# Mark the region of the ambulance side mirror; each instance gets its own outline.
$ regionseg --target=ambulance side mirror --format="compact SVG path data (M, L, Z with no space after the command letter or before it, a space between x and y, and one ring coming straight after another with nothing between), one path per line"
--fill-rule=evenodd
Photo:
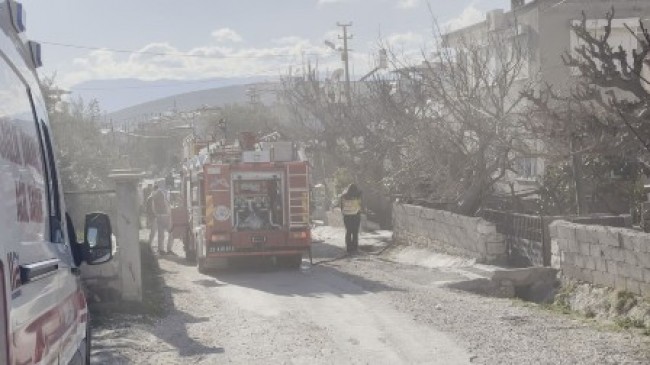
M110 218L105 213L91 213L86 215L84 234L84 242L85 260L88 265L98 265L110 261L113 255L112 232Z

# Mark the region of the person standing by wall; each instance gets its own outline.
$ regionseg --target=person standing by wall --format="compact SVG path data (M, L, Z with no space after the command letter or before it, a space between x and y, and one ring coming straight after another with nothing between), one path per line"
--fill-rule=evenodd
M157 227L156 224L156 218L153 206L153 193L159 189L157 185L153 184L148 195L146 196L145 201L145 206L147 226L150 230L149 234L149 238L148 240L150 244L153 244L153 239L154 239Z
M151 229L152 222L151 219L151 210L149 207L149 198L153 190L153 184L147 184L142 191L142 195L141 199L142 205L141 211L145 218L145 222L144 226L149 229Z
M165 179L166 189L169 191L173 190L175 181L174 178L173 172L171 170L166 177Z
M343 218L346 231L345 239L347 252L350 254L358 252L358 238L361 219L362 203L362 191L354 184L350 184L341 197L340 207L343 215Z
M165 232L169 231L170 215L169 204L164 192L160 189L158 185L154 185L154 190L148 200L155 217L154 221L155 227L151 227L150 242L152 243L154 235L157 231L158 241L158 253L162 255L167 254L164 250Z

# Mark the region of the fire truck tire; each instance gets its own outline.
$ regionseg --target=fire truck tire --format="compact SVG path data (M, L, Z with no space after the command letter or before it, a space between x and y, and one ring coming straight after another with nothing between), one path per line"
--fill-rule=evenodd
M86 325L86 334L85 345L86 347L85 351L86 351L84 355L85 355L84 364L86 365L90 365L91 363L91 345L92 335L90 323L90 318L88 315L88 319Z
M295 270L300 268L302 261L302 257L301 253L296 255L286 256L280 258L280 262L282 266L286 268Z
M185 253L185 257L188 262L192 263L196 262L196 253L195 251L188 248L186 248Z
M185 253L185 257L188 262L192 263L196 262L196 252L191 231L188 228L183 237L183 244Z
M207 272L207 270L203 261L203 260L199 258L197 261L197 268L199 272L199 273L204 274L208 273Z

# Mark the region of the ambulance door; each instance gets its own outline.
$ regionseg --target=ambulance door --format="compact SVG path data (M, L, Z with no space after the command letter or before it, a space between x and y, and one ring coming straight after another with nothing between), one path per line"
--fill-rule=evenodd
M66 221L64 204L62 197L63 192L60 185L54 157L54 151L50 132L48 127L41 118L40 124L42 139L42 144L45 154L45 164L50 183L48 187L49 218L52 225L56 225L61 228L61 232L53 232L50 243L56 252L58 266L56 274L58 293L60 329L60 352L59 356L60 364L68 364L76 354L79 349L87 350L79 347L84 343L89 318L87 305L80 281L80 272L78 266L80 262L75 263L71 250L71 245L78 245L78 242L73 242L74 238L65 234L77 227L67 227L72 221Z
M4 249L4 256L0 258L7 269L7 302L11 355L10 364L57 364L62 336L60 290L60 259L55 242L63 239L60 222L50 220L48 177L44 163L44 153L27 83L6 60L3 53L0 62L0 233L0 244ZM10 49L10 45L0 43L0 49Z

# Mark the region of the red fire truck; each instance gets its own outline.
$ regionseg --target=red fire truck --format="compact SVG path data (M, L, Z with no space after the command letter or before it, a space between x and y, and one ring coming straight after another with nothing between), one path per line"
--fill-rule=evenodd
M309 165L299 155L291 142L258 142L252 134L244 134L236 144L229 145L218 143L209 144L187 161L183 174L183 194L185 205L173 220L176 228L183 226L178 223L187 222L186 227L179 230L185 232L184 242L187 258L196 261L199 271L225 267L235 258L246 257L269 257L286 267L299 268L303 253L309 250L311 242L309 200Z

